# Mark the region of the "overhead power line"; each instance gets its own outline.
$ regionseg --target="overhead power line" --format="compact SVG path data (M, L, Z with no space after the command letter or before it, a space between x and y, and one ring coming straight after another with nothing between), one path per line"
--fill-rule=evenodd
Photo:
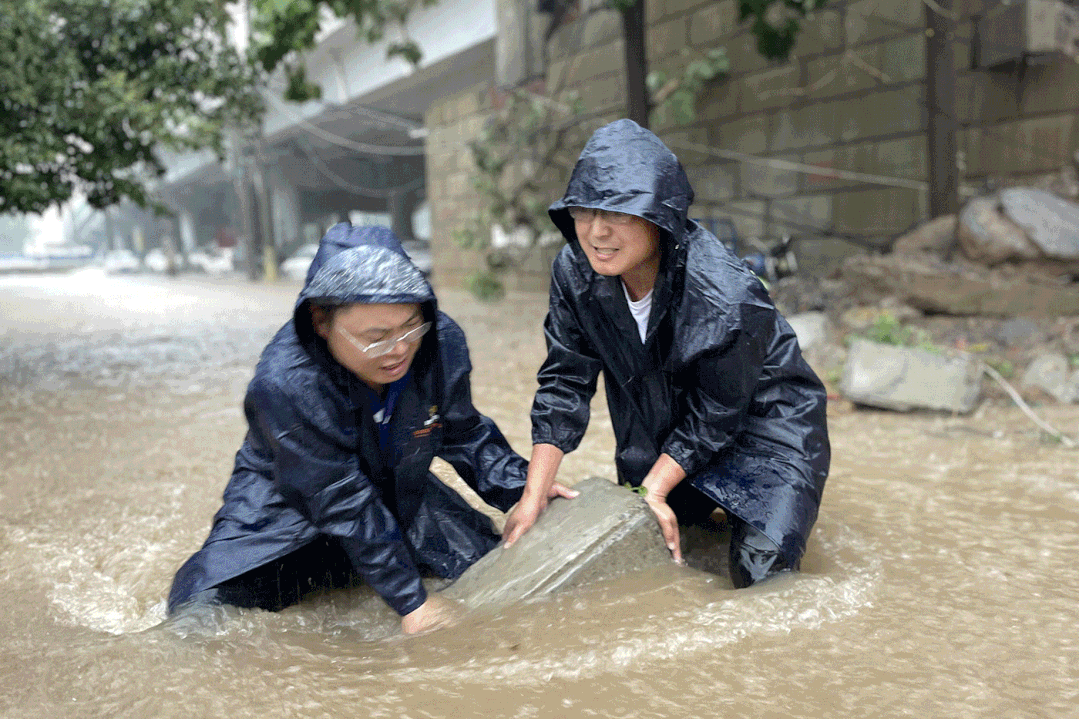
M668 144L725 159L733 160L743 163L770 167L784 171L815 175L830 179L850 180L861 183L926 191L928 187L927 183L919 181L819 166L774 158L763 158L732 150L726 150L684 141L670 140Z
M425 178L421 177L402 185L385 188L376 188L360 186L347 180L335 172L310 148L305 140L299 139L296 144L300 150L307 158L318 172L342 189L361 195L378 199L387 199L396 194L417 189L425 184Z
M413 145L392 146L378 145L358 142L327 131L312 122L293 109L288 107L271 92L264 92L263 96L268 99L279 110L291 118L302 128L308 132L328 142L363 154L385 156L421 156L425 154L425 147Z
M343 110L352 114L360 115L376 121L382 125L400 128L408 132L421 131L425 129L423 124L407 118L360 104L333 103L322 100L311 100L325 108ZM279 93L284 92L286 88L285 84L276 82L277 78L272 78L268 84L269 88Z

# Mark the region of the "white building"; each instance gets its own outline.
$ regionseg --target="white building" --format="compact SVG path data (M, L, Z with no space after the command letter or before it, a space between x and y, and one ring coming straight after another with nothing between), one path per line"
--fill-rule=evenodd
M522 4L511 0L445 0L415 13L408 21L408 33L424 52L417 69L401 59L386 59L386 43L372 45L358 38L353 24L342 21L324 31L318 46L304 58L309 80L322 87L322 100L300 105L281 100L281 86L271 86L264 126L264 145L260 163L277 255L287 255L303 243L316 241L332 223L349 218L387 222L403 238L414 237L430 225L430 217L424 217L426 189L423 116L432 102L495 77L500 5L503 27L515 23ZM228 244L241 234L243 225L230 169L208 152L166 158L167 173L160 188L164 197L178 212L178 238L185 249L214 244Z

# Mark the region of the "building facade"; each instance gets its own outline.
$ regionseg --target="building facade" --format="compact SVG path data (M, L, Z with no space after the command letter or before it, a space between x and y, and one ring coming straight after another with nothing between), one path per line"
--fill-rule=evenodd
M682 159L698 196L691 215L707 222L730 222L744 248L794 236L801 267L823 272L850 253L886 248L895 237L928 218L927 129L931 113L955 131L961 196L972 196L1003 183L1049 184L1074 172L1079 140L1079 65L1075 60L1076 10L1062 0L954 0L954 104L942 109L928 104L926 13L939 5L921 0L832 0L805 19L791 56L780 63L762 58L734 0L640 0L645 3L647 63L675 78L702 53L722 46L731 62L728 74L706 84L697 97L693 121L651 126ZM456 287L488 265L483 250L463 250L453 238L477 213L476 173L468 143L478 137L505 88L526 84L540 92L555 86L577 91L594 126L626 113L625 47L620 16L597 0L444 0L411 20L408 29L426 53L419 69L385 59L384 48L362 44L347 25L328 33L307 59L310 76L323 87L324 100L299 107L271 99L261 159L276 245L282 253L351 213L382 213L406 236L417 207L429 213L435 282ZM223 224L236 224L228 169L198 158L174 162L166 184L181 210L180 234L185 243L198 243ZM553 246L537 250L503 279L510 288L544 289ZM562 188L551 185L551 201Z

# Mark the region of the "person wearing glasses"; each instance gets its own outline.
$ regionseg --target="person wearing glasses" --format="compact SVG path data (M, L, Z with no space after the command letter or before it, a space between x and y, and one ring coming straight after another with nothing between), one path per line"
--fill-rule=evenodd
M601 371L615 435L618 483L642 488L675 560L681 562L680 525L699 525L720 532L724 520L730 533L730 576L735 587L746 587L783 570L797 570L818 511L830 461L825 388L802 357L795 334L755 275L712 234L687 217L694 193L679 161L657 136L627 119L597 129L583 149L562 199L549 208L550 217L568 241L553 263L548 314L544 326L548 354L538 373L539 386L531 411L533 448L525 493L503 530L508 545L520 538L545 508L563 455L579 446L589 420L589 405Z
M478 412L471 401L469 353L461 327L439 310L431 287L387 228L334 226L322 240L290 320L264 349L244 400L248 429L207 541L176 573L166 605L170 618L220 604L279 611L314 591L367 583L399 614L405 634L436 628L454 618L451 602L425 589L424 576L454 579L500 541L489 519L428 471L434 456L442 457L489 504L505 512L521 497L528 463L513 451L493 421ZM569 497L574 492L557 485L552 491Z

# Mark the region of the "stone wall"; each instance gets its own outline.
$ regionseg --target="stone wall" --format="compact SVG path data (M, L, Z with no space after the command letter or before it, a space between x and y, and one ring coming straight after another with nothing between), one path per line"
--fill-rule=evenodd
M672 74L680 71L697 51L723 45L731 61L730 75L709 85L698 99L696 121L686 126L660 125L652 127L682 159L698 196L690 214L703 220L731 219L741 238L761 237L767 243L787 233L795 235L802 266L820 273L847 255L867 247L887 247L893 238L926 218L926 192L909 185L926 180L925 30L923 0L833 0L809 19L789 60L778 64L760 57L753 36L737 22L737 0L647 0L649 66ZM1079 64L1059 55L1041 63L971 70L972 17L991 12L996 0L957 0L959 42L954 43L957 74L956 118L964 192L971 195L988 182L1030 182L1066 167L1079 147ZM429 113L428 181L435 222L436 262L446 282L457 282L465 267L476 267L476 258L446 248L447 238L472 205L466 142L480 126L491 87L479 87L438 103ZM558 30L549 45L547 83L579 90L588 110L596 113L596 125L622 115L625 94L620 20L614 12L598 12L577 19ZM514 283L521 287L545 286L545 267L540 261ZM893 178L899 183L878 184L830 175L833 169ZM810 166L821 170L790 171L790 166Z

